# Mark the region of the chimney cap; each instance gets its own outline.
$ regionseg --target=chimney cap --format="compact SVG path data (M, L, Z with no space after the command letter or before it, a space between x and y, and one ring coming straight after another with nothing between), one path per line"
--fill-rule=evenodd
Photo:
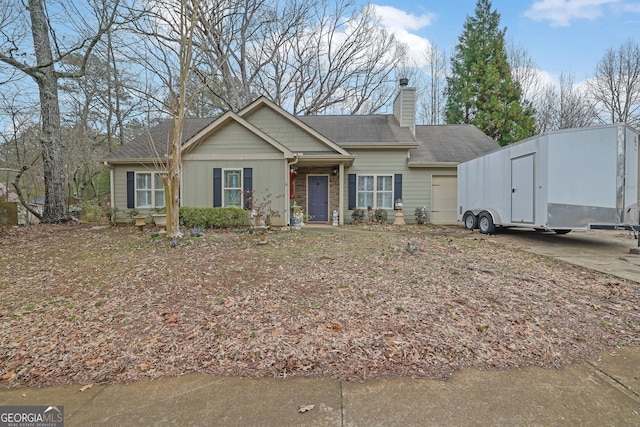
M404 77L399 79L399 83L400 87L405 87L407 86L409 81L408 78Z

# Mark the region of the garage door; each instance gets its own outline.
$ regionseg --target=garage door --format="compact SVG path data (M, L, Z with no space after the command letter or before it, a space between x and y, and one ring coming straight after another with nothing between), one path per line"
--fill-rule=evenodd
M451 224L456 223L457 219L456 211L457 207L457 176L432 176L431 209L430 222L434 224Z

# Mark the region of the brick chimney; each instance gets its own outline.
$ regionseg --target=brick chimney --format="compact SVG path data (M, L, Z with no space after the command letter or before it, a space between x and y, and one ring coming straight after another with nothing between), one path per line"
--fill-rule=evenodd
M408 87L408 79L402 77L399 82L400 86L399 91L394 100L393 105L393 113L400 127L405 127L410 129L411 133L415 136L416 94L416 89L413 87Z

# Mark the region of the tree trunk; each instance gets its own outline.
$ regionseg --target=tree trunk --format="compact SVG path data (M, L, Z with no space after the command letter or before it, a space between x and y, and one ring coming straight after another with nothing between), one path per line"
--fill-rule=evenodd
M60 118L57 76L55 72L50 42L48 25L41 0L29 0L29 9L32 25L32 32L38 69L32 76L38 85L41 109L41 129L40 142L42 149L45 192L45 203L42 221L48 223L55 223L67 220L66 189L62 157L62 145L60 129Z

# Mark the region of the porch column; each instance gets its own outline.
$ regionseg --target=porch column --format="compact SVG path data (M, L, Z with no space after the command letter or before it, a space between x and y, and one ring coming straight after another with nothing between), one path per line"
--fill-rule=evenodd
M339 179L339 224L340 226L344 225L344 164L340 162L339 167L339 175L338 173Z

